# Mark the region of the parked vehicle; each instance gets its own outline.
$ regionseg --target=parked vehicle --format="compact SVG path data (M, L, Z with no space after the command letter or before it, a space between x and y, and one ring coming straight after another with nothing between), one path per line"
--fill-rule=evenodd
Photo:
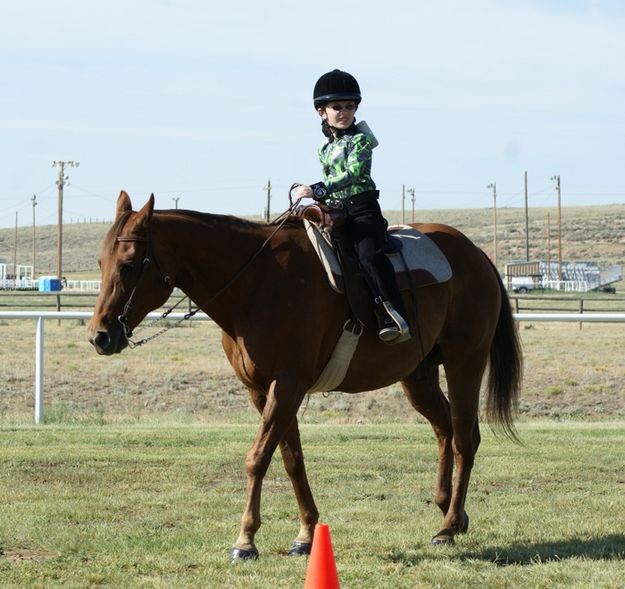
M535 287L534 282L532 278L527 276L521 277L512 277L510 283L511 287L513 291L521 294L531 292Z

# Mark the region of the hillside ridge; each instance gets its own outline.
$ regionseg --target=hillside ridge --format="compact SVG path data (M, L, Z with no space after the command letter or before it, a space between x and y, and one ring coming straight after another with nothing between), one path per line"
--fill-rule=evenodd
M562 241L562 258L568 261L595 261L601 264L625 264L625 204L563 207L561 211ZM96 276L98 272L97 260L101 241L111 222L101 223L66 223L63 228L63 261L64 275L82 274ZM492 208L477 209L436 209L415 211L415 222L434 222L452 225L464 233L492 258L494 251ZM525 208L504 207L497 209L497 264L502 271L505 263L526 259ZM528 210L529 246L529 260L546 259L549 251L553 260L557 254L558 230L556 207L535 207ZM57 225L35 227L36 252L35 275L55 274L57 262ZM17 228L17 264L33 265L33 226L22 226ZM15 251L15 228L0 229L0 260L12 265ZM402 211L391 210L384 213L391 224L401 223ZM406 210L405 221L411 222L412 212ZM245 217L259 221L259 217Z

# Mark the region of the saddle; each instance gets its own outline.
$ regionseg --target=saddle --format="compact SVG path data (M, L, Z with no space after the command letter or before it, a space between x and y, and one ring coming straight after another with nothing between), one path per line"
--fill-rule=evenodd
M448 281L453 276L449 263L437 245L423 233L407 225L395 225L388 228L388 247L384 250L393 265L398 286L402 291ZM294 214L304 220L307 234L325 270L331 287L338 293L345 294L345 274L335 250L333 237L345 221L345 213L340 209L328 209L316 203L295 208Z
M303 220L307 234L326 272L330 286L337 292L346 296L353 315L345 324L330 359L316 382L308 392L337 390L346 375L364 327L359 313L353 311L371 305L369 295L365 294L364 284L352 256L344 252L345 240L341 240L340 229L346 218L344 211L314 203L296 207L292 213ZM436 244L424 234L406 225L389 227L388 247L385 251L393 265L400 290L412 290L418 287L449 280L452 275L449 263ZM345 262L346 268L341 267L340 258Z

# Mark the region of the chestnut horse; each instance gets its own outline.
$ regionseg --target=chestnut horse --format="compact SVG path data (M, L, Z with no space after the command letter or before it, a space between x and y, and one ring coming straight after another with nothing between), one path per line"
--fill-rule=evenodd
M239 535L231 552L234 559L257 558L255 535L260 526L261 485L275 450L278 446L299 506L300 528L290 554L309 554L318 513L306 474L296 414L303 399L328 362L350 312L344 297L331 289L300 221L289 221L277 230L276 224L263 224L228 216L180 210L155 211L153 194L139 211L133 211L129 196L122 191L117 202L116 220L103 240L100 257L102 284L89 328L89 339L99 354L110 355L126 349L132 329L151 311L164 304L176 286L221 327L223 348L236 374L249 391L253 403L261 415L259 430L246 459L247 495ZM489 366L487 412L489 421L514 438L513 416L521 378L522 360L517 331L502 280L484 253L459 231L441 224L422 224L417 227L437 244L452 265L453 277L445 283L423 287L404 297L411 324L412 339L391 347L379 341L373 311L364 317L366 325L345 378L336 390L352 393L374 390L400 381L407 399L432 425L438 444L438 468L435 501L444 514L442 529L432 538L433 543L453 543L455 534L468 530L465 500L474 458L480 442L478 419L480 386L485 369ZM448 391L445 396L439 385L439 366L444 365Z

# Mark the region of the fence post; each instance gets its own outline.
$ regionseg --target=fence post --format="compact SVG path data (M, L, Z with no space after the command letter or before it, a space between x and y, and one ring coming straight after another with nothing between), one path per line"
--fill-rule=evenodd
M584 300L585 299L581 298L579 300L579 312L581 315L584 311ZM579 323L579 328L581 331L583 327L583 323L581 320Z
M42 424L44 419L44 386L43 388L44 380L44 318L40 315L37 319L36 336L35 373L35 424Z

